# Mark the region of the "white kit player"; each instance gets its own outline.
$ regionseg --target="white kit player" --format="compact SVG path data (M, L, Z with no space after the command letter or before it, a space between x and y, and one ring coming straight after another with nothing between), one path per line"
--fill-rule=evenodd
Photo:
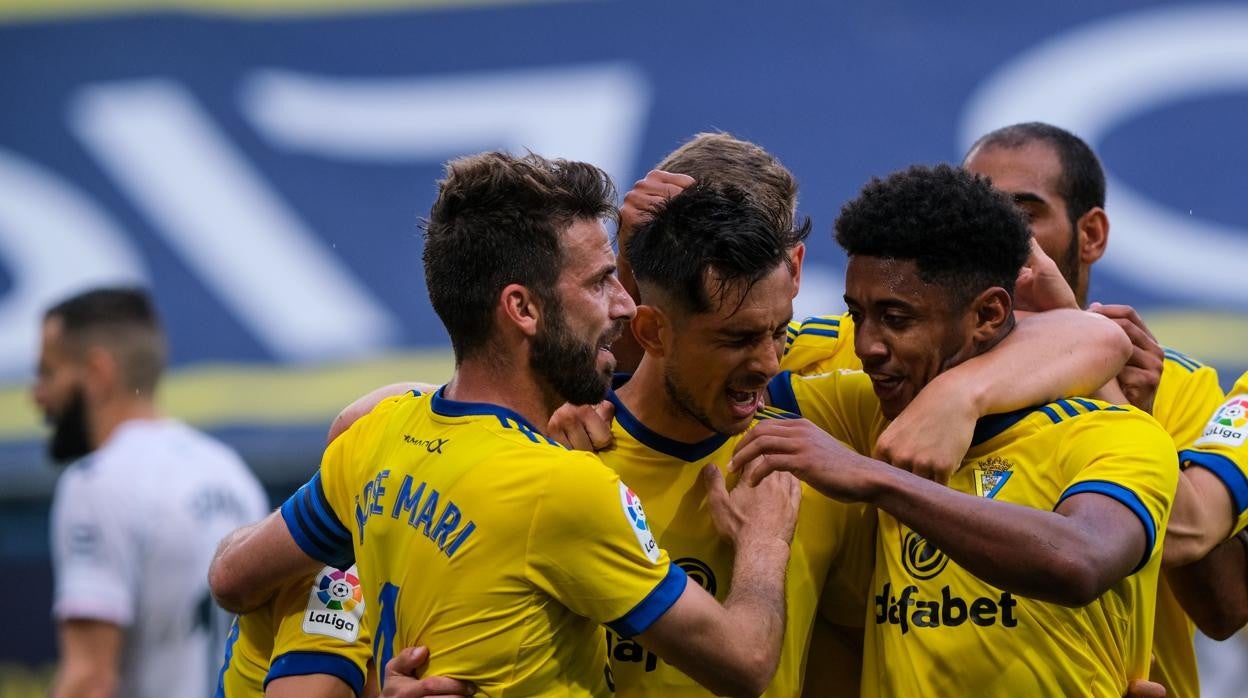
M100 289L75 296L50 309L44 317L39 367L33 397L54 429L48 449L56 462L74 461L61 476L53 499L51 537L55 584L53 614L57 622L60 656L52 696L198 697L212 694L229 619L210 599L206 572L218 541L232 529L263 517L268 501L256 478L229 447L181 423L158 416L153 395L164 364L164 337L149 297L133 289Z

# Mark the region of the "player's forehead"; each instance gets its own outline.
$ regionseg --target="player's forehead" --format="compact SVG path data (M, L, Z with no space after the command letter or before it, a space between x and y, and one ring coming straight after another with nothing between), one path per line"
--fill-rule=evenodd
M765 276L752 284L744 280L722 285L712 271L708 270L703 284L711 300L712 310L699 314L703 328L722 334L738 334L769 333L792 320L792 300L797 290L793 276L785 264L780 264Z
M577 277L596 274L604 267L614 265L615 257L604 223L600 220L576 219L562 232L561 245L565 273Z
M861 255L850 256L846 271L845 296L846 302L861 309L890 306L921 308L942 304L945 300L944 290L938 285L925 282L919 275L917 263L913 260L894 259Z
M973 173L989 177L994 187L1011 194L1028 193L1039 194L1047 198L1060 198L1060 188L1062 168L1059 154L1053 146L1041 141L1030 141L1020 145L1003 145L987 144L977 148L969 154L964 164L965 169Z

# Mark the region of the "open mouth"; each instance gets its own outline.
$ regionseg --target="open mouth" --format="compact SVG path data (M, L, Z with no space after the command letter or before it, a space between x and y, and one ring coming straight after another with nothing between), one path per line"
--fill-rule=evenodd
M763 389L739 390L728 388L726 392L734 416L739 419L748 418L763 406Z

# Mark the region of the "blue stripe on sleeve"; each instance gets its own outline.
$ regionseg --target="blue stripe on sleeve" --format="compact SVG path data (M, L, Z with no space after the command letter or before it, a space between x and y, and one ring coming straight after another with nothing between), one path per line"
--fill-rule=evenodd
M1057 412L1050 407L1046 405L1038 408L1043 412L1049 417L1051 421L1055 424L1060 422L1062 418L1057 414Z
M1131 572L1133 574L1143 568L1149 559L1156 541L1156 524L1146 507L1136 493L1117 483L1098 480L1089 480L1076 483L1063 492L1054 506L1054 510L1065 500L1077 494L1094 493L1109 497L1122 504L1132 511L1145 527L1146 543L1144 555L1140 562Z
M339 537L339 532L345 532L345 528L335 519L336 528L328 528L322 519L316 513L312 502L316 495L316 486L319 482L319 473L288 498L281 507L281 514L296 544L309 556L325 564L341 568L349 566L354 560L351 540L349 535L344 539Z
M353 662L339 655L317 652L296 651L283 654L273 661L264 682L265 689L271 681L284 677L317 674L324 674L336 677L348 685L356 696L360 695L363 689L365 678L363 672Z
M842 320L838 317L827 317L813 316L807 318L801 323L801 327L804 328L811 325L821 325L834 328L839 328Z
M1219 454L1189 449L1178 453L1180 463L1186 466L1200 466L1210 471L1219 478L1230 493L1234 509L1233 516L1237 519L1248 507L1248 479L1232 460Z
M620 618L605 624L623 638L629 638L644 632L675 603L684 591L688 579L686 573L674 563L669 563L667 574L649 594L629 612Z
M1170 359L1190 372L1194 372L1202 366L1199 363L1187 356L1173 349L1165 348L1163 351L1164 356Z
M1068 416L1073 417L1079 416L1080 413L1070 403L1063 399L1064 400L1058 400L1056 403Z
M801 412L792 387L790 371L782 371L772 378L768 385L768 391L771 406L800 416Z
M813 335L834 338L839 338L839 330L835 329L825 329L819 328L803 327L799 332L799 336Z
M340 521L334 513L325 493L319 470L313 477L310 484L314 484L310 491L308 499L314 510L318 522L326 533L330 534L334 542L344 542L349 545L351 540L350 532Z

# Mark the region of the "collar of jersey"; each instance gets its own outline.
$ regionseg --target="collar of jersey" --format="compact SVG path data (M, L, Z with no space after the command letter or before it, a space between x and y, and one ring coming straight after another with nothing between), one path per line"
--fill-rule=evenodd
M1004 432L1031 414L1042 409L1045 405L1036 405L1009 412L984 416L978 420L972 438L971 447L973 448L986 442Z
M488 415L511 420L538 434L545 433L535 427L526 419L514 411L496 404L457 401L444 397L445 385L434 393L431 398L431 408L434 413L449 417L482 416Z
M615 407L615 420L626 432L646 447L663 454L689 462L695 462L703 459L715 452L727 441L728 437L719 433L695 443L688 443L675 440L657 433L642 424L627 408L612 389L607 397Z

